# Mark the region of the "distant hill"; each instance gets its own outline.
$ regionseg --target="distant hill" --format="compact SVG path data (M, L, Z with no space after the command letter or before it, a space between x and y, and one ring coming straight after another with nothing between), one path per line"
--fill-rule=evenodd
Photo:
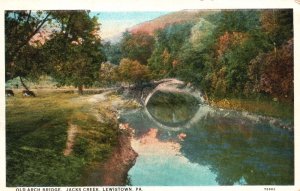
M216 10L181 10L183 11L174 12L164 15L150 21L147 21L139 24L129 29L130 32L134 34L134 33L143 32L148 34L153 35L156 30L164 28L169 25L176 23L182 23L188 21L196 21L201 17L203 17L214 13L218 11Z

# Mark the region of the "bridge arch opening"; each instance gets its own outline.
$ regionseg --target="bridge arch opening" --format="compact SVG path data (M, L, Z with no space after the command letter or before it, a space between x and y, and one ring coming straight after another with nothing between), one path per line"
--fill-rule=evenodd
M154 122L158 127L174 131L177 131L183 128L188 128L194 123L207 114L209 106L205 104L205 100L202 95L200 91L185 83L177 79L163 79L165 80L161 83L149 93L145 99L144 104L145 113L146 113L150 120ZM160 117L155 116L151 110L151 105L153 101L150 99L155 99L156 96L161 93L166 94L175 94L188 97L192 97L194 99L198 102L193 102L194 106L192 111L194 108L193 115L188 117L187 120L183 120L178 122L178 120L173 120L173 124L172 121L164 122L158 119ZM175 102L171 104L176 104ZM172 112L177 112L173 110ZM170 114L169 119L170 121Z

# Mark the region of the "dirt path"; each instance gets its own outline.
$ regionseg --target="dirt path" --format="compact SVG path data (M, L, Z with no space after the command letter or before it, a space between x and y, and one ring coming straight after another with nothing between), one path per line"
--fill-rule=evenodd
M113 91L107 91L99 94L87 96L81 96L71 100L71 102L87 102L90 106L90 113L96 116L99 122L101 122L101 119L98 119L96 108L96 104L106 99L107 95ZM80 128L76 125L75 125L70 122L68 122L68 126L67 137L66 147L64 151L63 152L64 156L68 156L72 153L74 144L75 143L75 139L77 135Z
M97 113L97 104L106 100L107 99L107 95L113 92L112 90L109 90L102 93L94 95L86 96L82 96L72 99L71 102L83 102L88 104L90 109L89 112L90 113L96 117L99 122L103 122L102 118ZM68 156L72 153L74 144L75 143L75 139L80 129L81 128L74 124L73 124L70 122L68 122L68 126L67 137L66 147L64 151L63 152L64 156Z
M68 125L68 130L67 135L68 133L66 147L64 151L64 154L65 156L69 156L71 154L73 150L73 146L75 142L75 138L78 132L78 126L70 123Z
M108 96L110 94L114 92L110 90L110 91L103 92L103 93L90 96L87 99L87 101L90 105L90 113L96 117L97 121L101 123L105 122L105 117L100 114L99 111L99 105L103 105L103 103L107 102Z
M114 90L108 90L110 91L106 91L102 93L94 95L89 96L88 98L88 102L92 103L90 104L95 104L99 102L104 101L106 98L107 100L107 95L111 94L113 91Z

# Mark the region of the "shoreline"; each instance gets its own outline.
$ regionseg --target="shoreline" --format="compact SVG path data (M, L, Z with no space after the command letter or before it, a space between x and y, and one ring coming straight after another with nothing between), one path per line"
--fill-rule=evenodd
M118 141L118 145L112 152L110 156L104 163L96 162L86 169L86 175L83 181L85 185L94 186L126 186L128 182L128 172L135 163L138 154L132 149L131 144L131 136L128 135L128 132L123 131L120 134Z
M104 164L102 169L105 172L101 178L101 181L103 185L108 186L126 186L128 183L128 172L135 163L138 156L138 155L133 149L131 145L131 139L132 137L128 131L129 130L122 130L120 136L118 140L118 145L113 152L110 158Z
M118 98L115 101L112 97L108 97L110 93L107 93L102 99L100 104L103 104L99 107L107 108L102 112L105 112L105 118L109 117L113 122L114 126L110 128L117 128L118 138L117 143L115 147L108 158L104 161L98 161L93 163L87 167L84 171L84 175L82 181L84 185L95 186L124 186L128 185L128 172L135 163L136 159L138 155L133 149L131 145L131 141L133 134L131 128L123 128L122 124L118 120L117 112L118 114L122 108L126 107L128 100L126 99L125 101ZM123 95L118 95L121 97Z
M270 124L275 127L275 126L279 126L281 128L286 129L290 131L294 131L294 118L287 117L283 117L278 108L275 108L272 104L261 101L256 102L249 100L242 100L228 99L224 98L224 99L215 100L211 100L209 103L210 106L217 109L224 110L232 111L241 112L244 117L253 118L253 117L260 121L269 121Z

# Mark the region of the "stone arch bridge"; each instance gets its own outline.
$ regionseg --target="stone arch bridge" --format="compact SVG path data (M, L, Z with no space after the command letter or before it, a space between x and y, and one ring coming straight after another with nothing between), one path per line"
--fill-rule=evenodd
M148 106L147 105L152 96L158 92L172 93L181 94L186 94L195 97L200 103L204 103L206 101L205 100L200 90L198 90L190 85L191 84L187 84L184 82L175 78L169 78L167 79L163 79L152 83L152 86L148 87L142 89L140 98L144 106Z

